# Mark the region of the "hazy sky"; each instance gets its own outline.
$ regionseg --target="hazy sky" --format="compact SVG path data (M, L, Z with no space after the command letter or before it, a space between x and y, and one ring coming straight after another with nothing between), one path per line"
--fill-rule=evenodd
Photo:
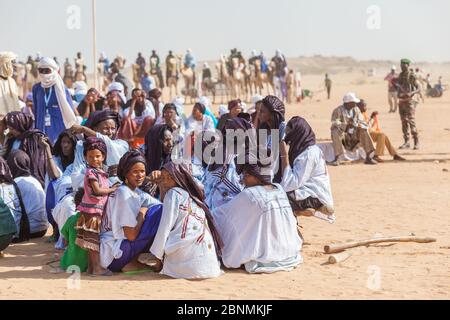
M228 53L230 48L237 47L248 55L252 49L262 50L271 56L278 47L289 57L318 54L326 55L351 56L361 59L396 59L407 57L417 61L450 61L450 42L448 36L450 29L450 1L446 0L313 0L170 0L97 0L97 31L98 51L105 51L110 58L118 53L134 59L138 51L143 51L147 59L152 49L156 49L164 58L169 49L182 53L190 46L198 59L217 59L221 53ZM15 51L23 60L29 54L40 52L45 56L58 56L61 63L66 56L73 59L76 51L82 51L88 63L92 61L91 0L0 0L0 51ZM66 10L72 5L80 7L80 29L69 30L66 22L70 17ZM375 11L366 12L372 4L379 8L379 20ZM379 29L368 29L367 24L368 19L376 26L379 21Z

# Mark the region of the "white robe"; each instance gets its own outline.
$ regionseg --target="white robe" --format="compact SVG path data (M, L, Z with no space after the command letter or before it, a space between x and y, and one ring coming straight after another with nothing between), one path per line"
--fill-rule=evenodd
M0 77L0 114L6 115L7 113L15 111L20 111L20 107L18 97L18 90L16 82L10 77L5 80Z
M102 230L100 237L100 258L101 264L105 269L112 263L114 259L118 259L122 257L123 252L120 248L122 241L126 239L123 228L128 227L134 228L137 224L137 216L141 208L145 207L149 208L160 203L160 202L146 193L139 189L133 191L127 185L121 185L114 193L110 195L106 209L106 214L104 218Z
M220 265L217 257L213 239L207 224L204 210L193 201L185 190L178 188L173 188L167 192L165 196L161 220L159 228L152 246L150 250L158 259L163 260L163 268L161 273L174 278L195 279L215 278L221 275Z
M193 116L190 116L187 120L186 131L186 135L190 135L193 131L196 135L201 132L210 131L214 132L215 128L214 123L211 117L204 115L202 121L198 121L193 118Z
M286 194L280 185L274 184L275 189L269 191L265 186L248 187L235 198L226 204L214 210L213 214L220 234L224 243L224 247L222 251L222 261L227 268L238 268L243 264L249 273L269 273L283 270L288 271L299 265L302 261L300 253L302 242L297 231L297 222L294 216Z
M314 145L309 147L294 160L293 167L288 166L284 172L281 184L286 192L295 191L296 200L303 200L312 197L318 199L323 204L333 208L333 199L331 189L330 181L326 164L322 150L316 145Z
M45 193L41 185L37 179L31 176L26 177L18 177L14 179L20 190L24 204L26 212L27 212L30 225L30 232L33 233L40 232L48 229L48 222L45 207Z

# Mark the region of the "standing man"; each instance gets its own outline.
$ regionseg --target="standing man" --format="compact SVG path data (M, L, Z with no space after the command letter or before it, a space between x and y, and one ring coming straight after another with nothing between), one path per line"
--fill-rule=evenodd
M139 71L138 75L139 79L141 79L145 71L146 63L144 56L143 58L141 51L140 53L139 51L138 56L136 60L136 64L139 66Z
M415 121L415 110L418 102L413 98L420 91L420 87L414 74L414 73L409 70L410 63L411 63L409 59L401 59L401 67L402 71L399 76L396 84L399 101L399 111L402 124L402 128L404 139L404 144L398 148L401 149L410 149L410 130L414 141L414 150L419 150L419 141L418 132Z
M324 79L325 86L327 93L328 100L330 100L331 95L332 81L329 77L329 75L327 74L325 74L325 81Z
M10 112L15 111L20 111L20 108L18 96L18 90L17 85L13 77L14 69L13 62L16 58L15 54L11 52L1 52L0 55L0 115L5 115Z
M35 110L35 128L45 133L50 139L53 145L61 133L75 124L77 124L75 115L73 109L73 104L70 93L64 84L59 72L58 66L52 58L42 58L39 63L38 68L40 83L35 84L32 89L34 110Z
M281 92L276 92L275 95L281 97L286 102L287 94L286 81L286 77L288 73L287 61L283 53L278 48L275 55L272 59L272 63L273 62L275 67L274 74L274 83L276 84L278 82ZM275 91L279 91L277 89L277 85L275 85L275 90Z
M394 64L391 69L390 73L386 76L384 80L389 82L388 83L388 101L390 108L389 113L393 113L397 112L398 103L397 90L397 89L394 82L395 82L398 76L396 73L396 67Z

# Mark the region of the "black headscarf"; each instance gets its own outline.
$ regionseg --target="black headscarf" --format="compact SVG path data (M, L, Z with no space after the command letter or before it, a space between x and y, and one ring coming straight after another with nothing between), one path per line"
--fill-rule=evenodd
M262 100L263 105L273 114L273 120L272 118L273 124L272 122L273 128L271 129L279 129L280 124L285 120L285 106L283 102L277 97L275 96L269 95ZM265 124L263 124L262 129L264 125Z
M29 156L28 155L28 154L21 150L14 150L10 152L10 153L7 160L7 163L11 171L12 175L14 178L31 176L32 175L30 169L31 165L31 161Z
M86 122L85 126L90 128L94 130L95 127L102 122L108 120L114 120L116 123L117 132L120 126L121 121L118 113L110 110L105 110L101 111L97 111L91 114Z
M7 126L11 127L21 133L24 133L32 128L33 126L34 121L32 116L23 113L18 111L14 111L16 112L11 112L6 115L5 120Z
M120 160L118 166L118 178L122 181L124 182L129 171L132 167L134 165L137 163L142 163L146 166L146 162L145 158L141 152L137 150L131 150L124 154L124 155Z
M167 162L163 167L163 169L167 170L170 175L180 188L184 189L187 192L197 205L203 209L215 244L216 250L218 255L221 256L221 251L223 247L223 243L219 234L212 215L208 207L205 202L205 195L204 191L195 181L191 173L185 164L176 164L172 162Z
M316 138L314 133L312 129L308 123L305 119L301 117L295 116L288 122L287 127L290 129L289 134L286 134L284 141L289 145L289 161L291 166L293 166L294 160L309 147L316 144Z
M177 115L178 115L177 109L175 105L173 103L169 103L167 104L163 107L162 114L161 116L163 117L165 112L170 109L174 110Z
M163 144L164 132L167 131L173 132L172 128L165 124L161 124L157 125L154 125L149 131L145 137L145 143L146 149L145 158L147 162L147 172L151 173L151 172L162 169L160 168L172 158L170 154L167 155L163 154Z
M13 185L18 198L21 209L20 229L19 232L19 239L17 242L27 241L30 237L30 226L28 217L20 190L13 178L11 171L6 161L0 156L0 180L1 180Z
M74 162L75 156L75 152L78 140L74 134L72 134L71 130L67 129L60 134L53 148L53 153L55 156L59 156L61 159L62 165L64 170L71 164ZM61 145L63 137L66 137L71 141L72 145L72 154L68 156L64 156Z

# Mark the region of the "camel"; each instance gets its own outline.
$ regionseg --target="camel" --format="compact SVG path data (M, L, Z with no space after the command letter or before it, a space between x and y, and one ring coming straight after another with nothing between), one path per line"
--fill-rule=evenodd
M35 74L32 69L33 69L33 65L29 63L28 62L25 66L25 70L26 74L25 76L26 80L26 88L27 92L31 92L32 90L32 88L38 81L37 75L36 77Z
M244 67L244 64L236 57L235 56L232 60L232 65L231 86L231 91L234 98L241 98L242 92L244 89L245 83L245 79L243 71Z
M141 84L140 73L141 73L140 66L137 64L132 64L132 69L133 81L135 88L141 88Z
M123 56L119 55L114 59L113 63L114 62L117 66L119 70L121 70L125 68L126 60Z
M180 60L174 57L172 57L167 61L166 70L166 84L169 89L170 93L170 98L172 99L176 96L178 96L178 76L180 68ZM173 89L175 89L175 94L173 94Z
M193 69L189 67L183 66L181 69L181 73L185 82L185 88L181 91L185 98L185 101L187 101L187 97L189 96L191 105L198 96L198 93L196 87L195 89L194 80L194 71Z
M216 86L216 91L216 95L219 90L217 90L218 89L220 89L222 102L220 103L223 103L223 98L225 95L226 99L231 100L230 90L231 86L231 77L229 74L226 61L226 57L222 55L220 61L216 64L216 68L218 76L218 82Z

